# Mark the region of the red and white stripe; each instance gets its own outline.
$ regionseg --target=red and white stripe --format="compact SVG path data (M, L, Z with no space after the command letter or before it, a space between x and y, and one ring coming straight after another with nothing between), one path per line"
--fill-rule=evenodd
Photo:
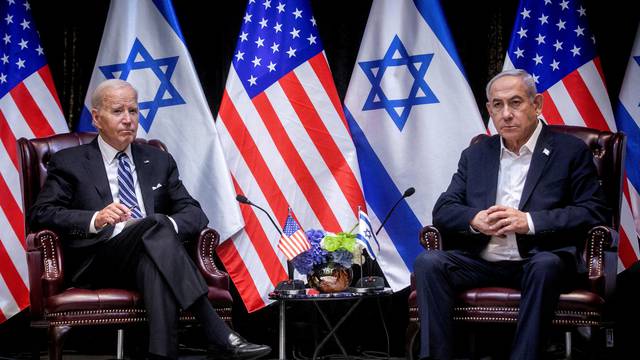
M320 53L284 76L258 96L250 100L232 65L230 70L218 117L216 122L226 159L232 175L236 191L245 195L274 215L278 223L283 224L291 206L304 228L320 228L331 232L348 231L357 223L358 206L364 207L355 150L324 53ZM279 281L287 278L285 255L278 249L279 233L264 215L245 205L242 210L246 226L244 230L220 245L218 253L235 284L249 311L258 310L268 303L268 294Z
M301 228L289 236L283 234L280 239L278 244L278 248L286 255L287 260L291 260L298 255L311 248L305 233Z
M25 251L26 247L25 239L24 216L20 186L16 139L23 137L30 138L47 136L68 131L68 127L64 118L48 66L46 65L31 75L0 99L0 266L0 323L29 305L28 276Z
M542 115L547 123L581 126L616 132L617 129L599 58L595 59L585 64L542 93L544 98L543 103ZM627 181L625 176L621 212L621 223L619 231L619 262L618 267L621 272L640 258L640 251L638 247L638 236L634 222L634 212L636 215L635 219L640 219L638 203L632 206L632 199L639 199L637 190ZM505 59L504 70L515 68L507 55ZM496 133L492 123L490 127L491 132Z

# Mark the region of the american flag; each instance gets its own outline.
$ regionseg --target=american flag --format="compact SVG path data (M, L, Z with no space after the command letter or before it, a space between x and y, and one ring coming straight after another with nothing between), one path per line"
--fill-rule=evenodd
M284 253L288 260L292 259L296 256L305 251L310 249L311 245L304 231L300 227L291 214L290 212L286 219L283 229L283 236L279 239L278 248Z
M534 77L538 90L544 97L542 115L547 123L585 126L602 130L616 131L616 125L599 58L596 51L596 36L589 30L587 12L582 0L521 0L504 66L505 69L518 68L525 69ZM627 195L621 211L620 243L619 248L620 269L626 267L638 258L629 239L637 240Z
M357 222L358 206L364 207L355 150L320 39L316 22L308 0L250 0L244 17L217 120L218 130L237 193L243 193L255 203L265 206L282 223L286 220L288 208L294 208L302 225L334 232L351 229ZM268 294L278 282L287 279L286 260L283 253L277 248L279 234L264 216L256 213L249 207L242 207L245 229L220 245L218 253L249 311L257 310L268 304Z
M30 138L47 136L68 131L46 59L31 14L30 3L23 1L10 0L0 3L0 140L2 144L0 148L0 323L29 305L28 277L25 252L26 247L25 240L24 213L20 187L16 139L23 137Z
M621 244L620 251L620 258L626 269L637 260L640 252L640 143L640 24L639 24L623 82L618 101L616 116L616 122L619 130L627 134L626 173L627 178L625 182L624 193L625 202L622 207L629 209L634 215L635 222L629 222L630 218L623 218L622 221L626 221L622 226L631 237L637 238L628 244Z

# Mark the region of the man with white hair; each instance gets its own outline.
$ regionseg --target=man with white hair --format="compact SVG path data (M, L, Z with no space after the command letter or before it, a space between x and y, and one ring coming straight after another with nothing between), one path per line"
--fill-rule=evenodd
M182 241L196 237L209 222L197 201L191 197L181 182L175 162L170 154L154 147L134 143L137 133L139 113L137 91L127 82L115 78L99 84L92 96L92 120L100 134L91 143L59 151L51 159L48 165L48 175L41 192L31 211L30 223L33 229L51 229L63 235L66 261L73 285L85 287L115 287L136 289L142 294L149 321L149 357L153 359L178 359L177 327L179 308L191 311L202 324L213 357L243 359L262 357L270 352L270 347L250 343L228 328L218 316L207 298L208 288L197 268L184 249Z

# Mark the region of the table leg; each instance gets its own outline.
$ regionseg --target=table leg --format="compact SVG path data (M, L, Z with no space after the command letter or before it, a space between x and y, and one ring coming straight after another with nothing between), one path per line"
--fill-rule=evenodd
M285 306L285 301L280 300L279 319L279 360L286 360L286 338L285 340L286 333L286 329Z
M387 328L385 319L384 315L380 301L380 298L376 298L376 299L378 310L385 334L386 339L387 351L386 356L387 354L387 360L391 359L390 358L390 344L389 333Z
M340 349L346 359L349 359L348 355L345 350L338 338L335 334L338 329L346 320L355 309L361 303L363 299L359 298L349 309L333 327L324 313L321 309L317 302L313 302L316 308L320 314L329 330L329 332L317 346L314 352L312 360L316 360L319 351L324 345L330 337L333 337Z

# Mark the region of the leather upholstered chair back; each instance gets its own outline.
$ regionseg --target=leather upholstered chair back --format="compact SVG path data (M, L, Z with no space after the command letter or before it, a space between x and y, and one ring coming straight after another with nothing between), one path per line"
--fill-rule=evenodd
M594 162L596 166L599 178L609 205L613 210L613 215L612 222L609 226L615 230L618 230L620 223L620 213L622 197L622 192L624 168L624 159L626 143L626 138L624 134L576 126L558 125L550 125L553 131L569 134L581 139L587 145L594 155Z

